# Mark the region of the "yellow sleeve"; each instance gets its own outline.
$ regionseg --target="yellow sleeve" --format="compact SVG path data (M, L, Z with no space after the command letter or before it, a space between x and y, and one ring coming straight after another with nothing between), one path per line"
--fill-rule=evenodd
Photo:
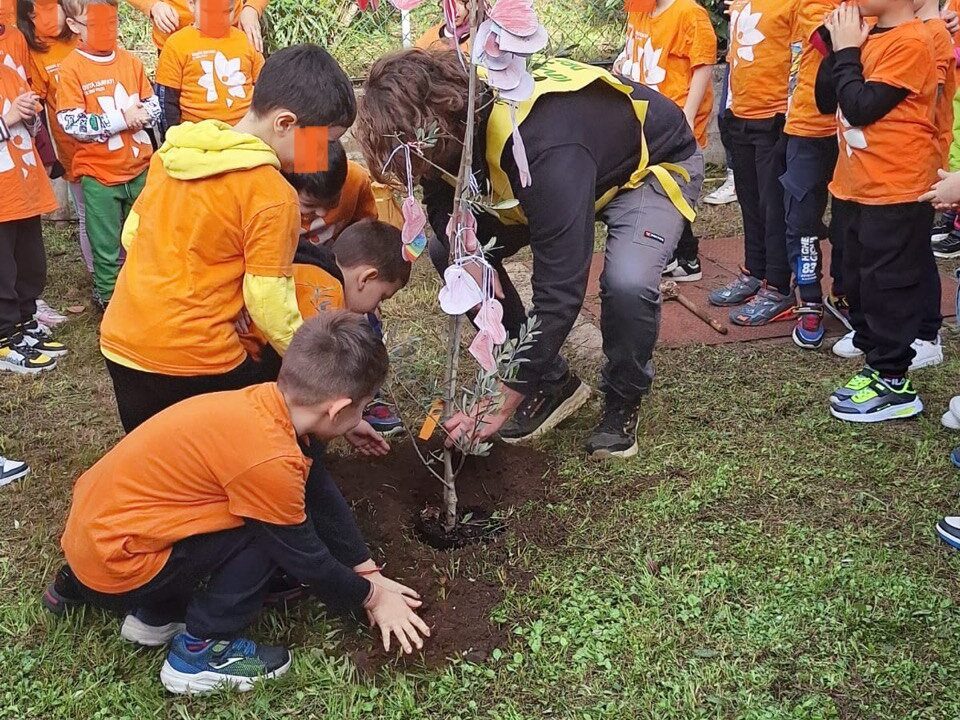
M297 304L296 287L293 277L276 277L245 274L243 284L244 303L251 318L270 344L280 355L284 354L294 334L304 322Z
M133 240L139 228L140 220L140 216L135 210L131 210L128 215L121 232L121 242L124 249L129 251Z

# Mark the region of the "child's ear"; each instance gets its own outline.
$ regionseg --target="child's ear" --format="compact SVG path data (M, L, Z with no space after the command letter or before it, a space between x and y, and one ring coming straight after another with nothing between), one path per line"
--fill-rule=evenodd
M376 281L379 277L379 271L375 268L367 266L362 270L358 277L358 283L361 288L365 286L369 282Z
M345 409L350 407L353 402L351 398L339 398L330 402L327 408L326 413L331 421L335 421L338 415Z
M296 130L298 118L296 114L288 110L281 109L276 111L273 120L274 131L279 135L285 135Z

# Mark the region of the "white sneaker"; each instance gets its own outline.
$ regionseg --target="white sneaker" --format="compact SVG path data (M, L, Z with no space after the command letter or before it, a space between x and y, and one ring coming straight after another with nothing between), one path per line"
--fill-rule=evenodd
M960 396L955 396L950 401L948 410L943 415L941 419L941 424L945 427L952 430L960 430Z
M835 342L832 348L833 353L840 357L849 359L854 358L861 357L864 353L852 343L855 335L855 331L851 331Z
M185 623L179 622L173 622L158 626L149 625L131 613L126 615L122 624L120 633L122 638L128 642L147 647L158 647L167 645L176 635L185 631Z
M8 459L0 454L0 487L15 481L21 479L29 474L30 470L29 466L25 462Z
M737 201L737 194L734 177L732 170L728 170L726 178L723 184L704 198L704 203L712 205L726 205Z
M927 341L919 339L915 340L911 345L915 351L915 356L911 363L910 368L911 371L934 366L941 364L944 359L943 350L939 335L935 341Z

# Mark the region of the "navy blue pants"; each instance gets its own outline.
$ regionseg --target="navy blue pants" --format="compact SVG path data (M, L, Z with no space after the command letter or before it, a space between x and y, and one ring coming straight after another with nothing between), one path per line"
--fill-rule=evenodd
M837 137L811 138L788 136L786 152L786 170L779 178L783 186L788 260L796 280L801 301L805 303L822 303L822 273L821 238L826 236L828 231L823 222L824 215L829 198L828 185L834 173L838 155ZM842 235L830 233L832 248L831 272L834 294L842 294L842 272L843 258Z

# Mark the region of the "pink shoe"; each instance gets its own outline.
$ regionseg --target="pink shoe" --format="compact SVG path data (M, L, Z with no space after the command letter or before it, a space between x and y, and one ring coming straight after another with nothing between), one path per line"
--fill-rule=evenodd
M68 318L64 315L50 307L43 299L37 299L37 311L34 318L42 324L51 327L64 323Z

